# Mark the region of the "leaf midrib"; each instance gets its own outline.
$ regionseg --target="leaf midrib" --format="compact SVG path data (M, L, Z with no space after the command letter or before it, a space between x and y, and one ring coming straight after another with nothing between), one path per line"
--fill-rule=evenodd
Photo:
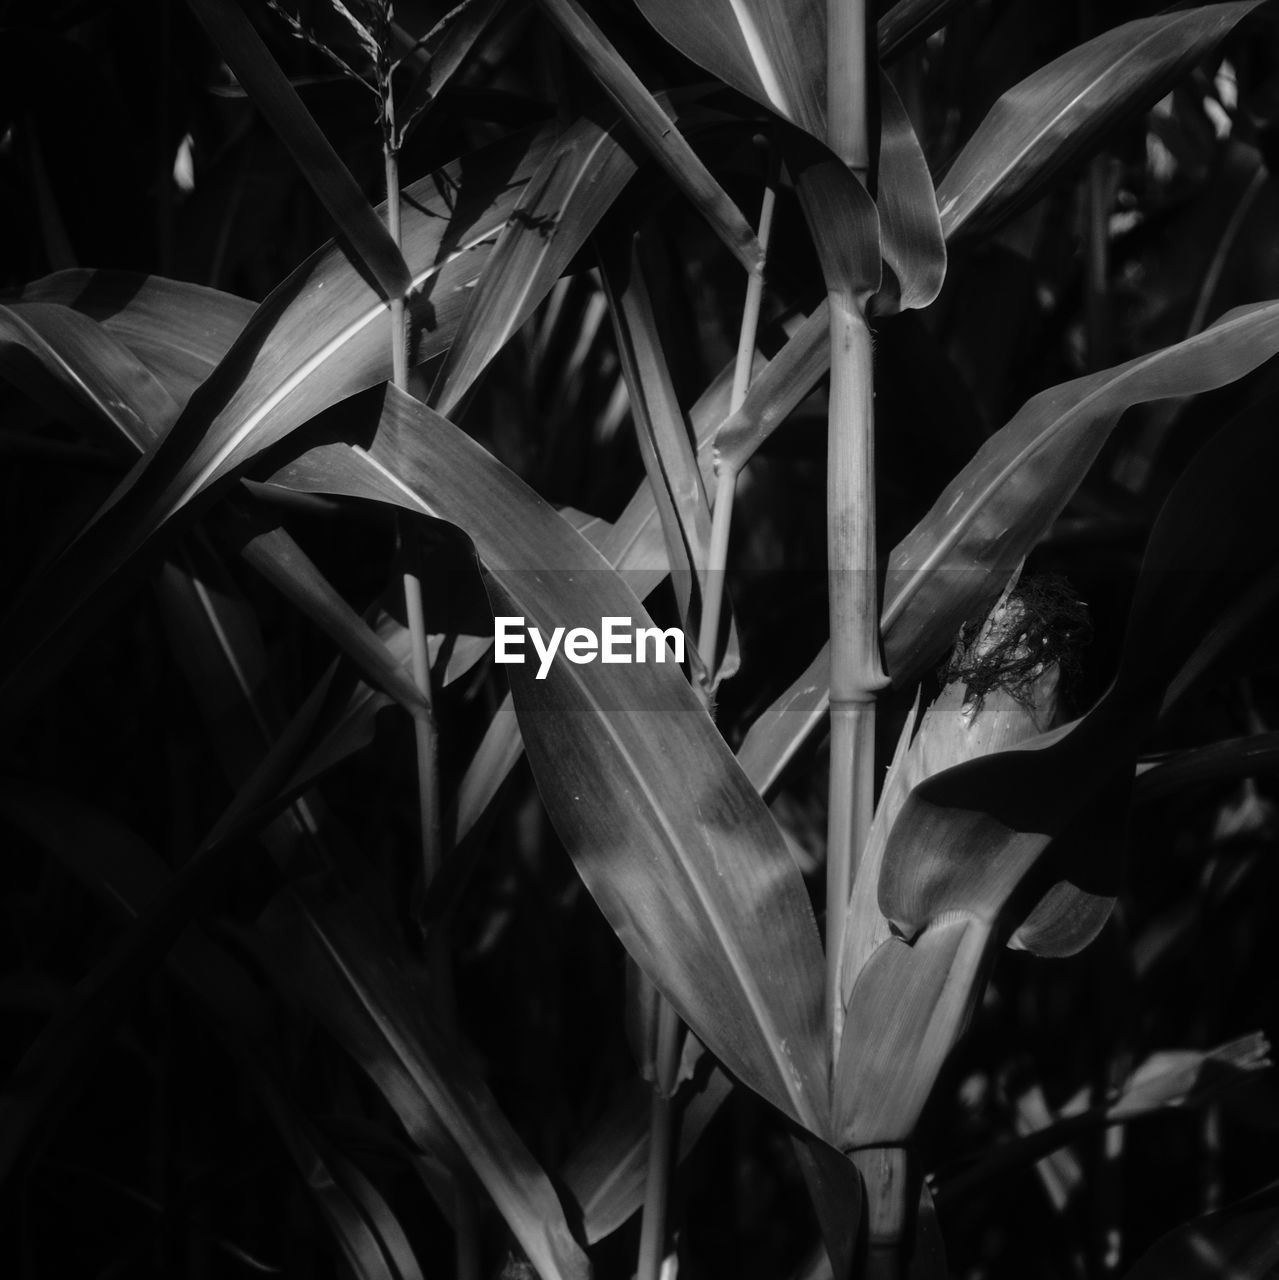
M725 928L723 919L688 864L676 855L674 862L694 890L698 903L715 928L715 935L746 998L757 1025L764 1030L768 1053L781 1080L785 1092L795 1105L797 1114L814 1133L822 1131L806 1091L793 1088L789 1067L798 1068L797 1063L779 1050L778 1041L788 1037L776 1035L777 1028L749 966L732 944L732 933ZM670 848L678 852L680 846L678 835L660 805L643 771L615 730L589 686L574 668L568 676L584 695L597 719L603 724L634 778L638 780L640 789ZM352 447L352 452L373 467L411 500L424 514L433 515L434 509L388 468L363 449ZM617 573L588 541L557 514L557 518L612 572ZM524 598L516 585L510 593L517 601ZM495 574L503 572L489 567Z
M1279 308L1279 303L1270 303L1251 309L1234 319L1218 323L1193 338L1169 348L1160 349L1136 360L1118 377L1104 382L1069 409L1051 426L1038 434L1013 456L966 506L964 514L953 524L950 531L916 567L909 580L882 614L881 627L886 628L896 621L909 602L922 588L924 576L934 570L943 556L953 549L958 540L969 528L997 490L1005 484L1009 477L1085 412L1092 403L1171 356L1183 356L1188 346L1202 340L1216 339L1229 334L1235 327L1249 324L1269 308Z
M1016 154L996 171L997 175L994 181L1000 181L1018 168L1049 132L1057 129L1065 116L1105 80L1114 76L1130 61L1151 43L1168 31L1168 24L1160 23L1119 56L1117 60L1109 64L1084 86L1026 141ZM964 194L962 190L948 201L943 199L942 206L946 211L941 220L950 222L948 237L973 213L970 209L964 218L956 218L952 212L959 207ZM1124 24L1110 32L1097 37L1099 41L1123 31L1125 26L1157 23L1158 19L1138 19L1134 23ZM987 120L993 121L995 112L1002 105L1001 117L1013 109L1007 104L1007 94L996 106ZM1203 11L1191 11L1181 16L1186 19L1204 19ZM1013 89L1010 94L1025 87L1028 82L1024 81ZM966 188L981 175L980 167ZM973 140L982 132L980 127ZM1235 6L1220 6L1234 10ZM1217 14L1213 19L1220 20Z

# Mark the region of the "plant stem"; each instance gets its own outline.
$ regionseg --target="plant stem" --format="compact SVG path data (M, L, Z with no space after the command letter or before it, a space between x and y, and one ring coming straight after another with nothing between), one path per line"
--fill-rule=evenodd
M656 1068L651 1098L648 1160L636 1280L658 1280L665 1254L671 1176L674 1164L675 1120L673 1097L677 1084L682 1032L679 1016L669 1002L659 996Z
M409 567L402 578L407 622L410 634L411 660L414 681L433 713L415 717L422 871L425 885L429 885L442 863L440 812L438 784L438 753L437 732L433 709L427 634L425 624L416 539L408 520L400 522L399 533ZM397 389L407 392L407 336L404 298L393 298L390 303L392 342L392 380ZM398 159L394 146L388 141L384 148L388 229L396 244L400 244L400 213Z
M832 1063L838 1061L844 1011L840 977L850 899L873 815L876 694L887 684L881 664L876 554L872 340L862 297L840 281L828 280L831 356L828 444L828 569L831 647L831 746L827 862L826 995ZM827 0L827 142L835 153L865 184L869 177L870 143L868 91L873 67L869 58L868 15L864 0ZM866 1186L868 1248L866 1280L899 1280L908 1227L909 1198L905 1149L898 1146L854 1153Z
M673 1106L682 1040L682 1027L677 1013L664 998L659 997L656 1074L651 1100L648 1161L636 1280L658 1280L665 1250L671 1173L674 1161L676 1121ZM713 505L712 532L703 592L703 607L699 628L698 651L706 667L705 683L694 681L702 706L713 716L713 682L737 470L726 467L719 470ZM752 372L763 286L763 269L749 276L740 330L729 413L737 412L746 396ZM775 204L778 163L775 157L770 162L769 174L761 206L758 239L766 254Z
M828 445L828 569L831 647L831 757L827 859L826 1002L833 1061L837 1060L843 1015L839 975L850 895L872 816L875 695L886 684L880 661L876 570L872 343L863 299L838 282L828 280L831 357ZM867 16L864 0L827 0L827 95L828 143L843 162L865 182L869 166Z
M886 684L880 661L876 570L872 358L870 331L861 306L855 299L833 293L830 298L831 370L828 451L828 567L831 643L831 761L827 867L826 998L834 1061L842 1034L843 1008L839 976L850 896L873 814L874 788L873 759L876 693Z
M900 1280L904 1273L904 1256L908 1218L906 1210L911 1202L909 1165L906 1149L901 1147L879 1147L856 1150L851 1157L862 1174L866 1189L866 1224L867 1254L861 1280Z
M434 712L427 630L425 625L420 570L420 548L413 525L403 517L396 526L407 567L402 579L410 646L413 679L426 704L426 711L414 717L415 746L419 808L420 854L424 890L430 885L443 863L437 724ZM433 1017L445 1035L450 1035L456 1022L447 927L443 917L432 924L427 942L427 958ZM397 247L401 245L401 200L392 87L388 71L383 81L384 153L388 231ZM456 1195L455 1280L475 1280L479 1273L477 1223L469 1190L459 1182ZM408 394L408 335L404 297L390 299L393 386Z
M712 510L712 530L703 600L698 649L707 667L707 679L713 680L713 670L725 583L727 558L737 475L737 469L717 463L717 478ZM754 361L764 280L762 269L749 275L740 328L730 400L730 415L739 410L747 395ZM779 159L775 151L770 158L768 175L762 200L757 237L765 255L768 251L776 199Z

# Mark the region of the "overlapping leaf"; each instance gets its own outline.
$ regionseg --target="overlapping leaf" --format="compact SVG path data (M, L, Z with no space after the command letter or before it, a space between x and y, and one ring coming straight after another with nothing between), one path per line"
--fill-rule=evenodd
M1122 413L1132 405L1165 397L1184 396L1220 387L1248 373L1279 350L1279 303L1267 302L1233 311L1195 337L1112 368L1050 389L1032 398L1003 429L994 434L936 501L930 511L890 555L881 622L890 674L899 686L920 676L966 621L990 605L1025 556L1047 532L1088 471Z
M126 346L93 321L64 306L46 301L0 305L0 373L38 400L64 401L76 416L105 420L113 426L120 437L115 443L129 458L154 446L177 418L179 407L162 383Z
M551 147L519 197L475 289L431 394L432 402L444 416L452 412L465 391L491 359L524 322L557 279L636 170L636 162L611 132L585 118L572 125Z
M343 162L319 128L236 0L187 0L189 4L256 107L262 113L362 263L377 282L383 299L398 298L408 291L411 274L400 249Z
M272 1018L260 991L230 955L199 930L191 930L169 956L168 967L208 1012L230 1055L275 1126L299 1174L356 1275L365 1280L407 1280L419 1274L402 1227L375 1188L350 1163L339 1156L297 1106L277 1073L266 1046ZM50 788L0 787L0 816L36 839L123 922L134 921L167 891L170 876L162 860L136 835L113 818ZM25 1128L46 1102L28 1094L19 1099Z
M119 271L74 269L58 272L25 285L20 296L21 302L60 304L98 322L109 335L119 341L153 373L181 408L185 406L194 390L211 374L254 314L255 304L229 293L160 276Z
M700 635L702 599L710 558L711 518L705 485L673 386L643 268L643 255L637 241L602 255L602 274L641 454L660 519L682 627L690 644ZM715 653L691 655L699 673L713 669L720 676L732 675L732 669L720 671Z
M56 413L64 403L92 429L108 423L115 431L108 440L130 457L153 450L178 416L178 406L158 378L135 356L134 349L88 316L58 302L23 302L0 308L0 371ZM377 685L414 713L425 707L419 691L378 639L296 543L244 490L225 508L223 526L240 547L242 556L357 662ZM206 290L165 287L171 283L152 278L138 290L151 301L137 304L133 278L116 276L102 282L95 276L68 272L48 279L66 297L96 296L95 311L104 308L104 295L120 306L116 330L132 338L139 332L158 342L154 328L164 318L182 332L182 317L191 306L208 302ZM182 380L216 364L221 344L230 345L237 307L218 308L217 301L231 295L215 295L212 324L201 330L188 320L188 334L176 341L177 359L191 356ZM150 312L140 322L139 307Z
M1048 839L1110 775L1131 769L1135 740L1158 707L1163 688L1196 640L1201 620L1247 588L1279 555L1279 538L1267 516L1270 477L1279 453L1269 421L1245 415L1203 449L1172 492L1153 530L1131 614L1119 675L1104 699L1085 718L1031 740L1018 750L996 754L938 773L915 790L892 828L879 900L886 916L910 936L943 912L960 911L992 923L1020 877L1042 851Z
M466 1158L540 1275L547 1280L587 1280L589 1263L572 1235L555 1190L460 1051L426 1021L420 992L387 941L386 930L355 902L331 887L314 884L280 898L270 911L275 961L300 995L376 1083L410 1135L428 1152L436 1138L436 1125L440 1123Z
M82 538L15 609L5 630L10 692L31 693L35 682L18 673L21 658L39 654L45 670L77 643L64 626L79 605L137 553L174 514L246 457L267 446L341 397L390 377L390 347L384 302L337 245L328 245L303 264L267 299L157 448L131 474L95 521L93 538ZM522 188L555 138L551 130L497 144L405 189L402 244L415 273L409 307L414 320L416 358L424 359L446 347L463 306L466 286L473 281Z
M563 1178L582 1211L583 1232L588 1243L594 1243L618 1229L642 1206L647 1169L650 1128L651 1089L637 1078L572 1154L563 1171ZM699 1140L706 1127L731 1092L731 1083L721 1070L712 1067L703 1086L691 1086L680 1098L678 1159L683 1160Z
M649 91L577 0L541 0L542 6L568 42L603 87L646 148L749 271L761 270L764 254L749 223L676 128L673 119Z
M1119 674L1106 696L1086 717L1004 751L949 768L923 781L907 797L889 834L877 886L881 913L904 936L887 938L869 958L853 986L834 1089L835 1128L844 1144L874 1144L908 1138L937 1073L972 1004L979 966L1013 893L1050 844L1114 777L1130 776L1138 739L1158 708L1164 687L1197 640L1196 626L1250 586L1279 553L1279 536L1266 516L1270 478L1279 459L1279 446L1269 421L1247 414L1207 445L1175 487L1152 532L1129 623ZM888 1063L909 1059L917 1067L909 1080L894 1080Z
M613 666L553 662L546 680L536 680L527 666L509 667L524 740L549 812L584 879L624 945L692 1029L733 1073L805 1126L820 1133L825 1125L825 1089L819 1006L820 950L806 891L774 822L673 662ZM649 625L640 603L588 542L481 448L417 403L389 388L382 397L363 397L363 406L379 420L367 447L321 446L284 467L279 478L290 486L370 497L455 523L475 541L496 611L525 617L544 632L616 615Z

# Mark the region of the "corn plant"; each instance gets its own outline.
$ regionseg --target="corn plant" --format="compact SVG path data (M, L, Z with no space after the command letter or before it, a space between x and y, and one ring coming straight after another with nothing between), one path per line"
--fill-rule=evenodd
M1279 288L1273 257L1276 24L1266 0L1109 10L980 0L460 0L187 0L125 56L120 13L11 18L18 53L52 41L72 70L88 50L156 92L145 114L161 166L109 216L17 64L0 159L21 200L0 309L10 547L0 683L7 737L0 815L16 850L5 888L15 958L0 1141L13 1274L479 1276L784 1275L899 1280L959 1276L1260 1276L1279 1266L1268 1047L1272 798L1279 435L1273 427ZM93 1239L80 1251L57 1235L69 1202ZM140 203L155 243L135 248Z

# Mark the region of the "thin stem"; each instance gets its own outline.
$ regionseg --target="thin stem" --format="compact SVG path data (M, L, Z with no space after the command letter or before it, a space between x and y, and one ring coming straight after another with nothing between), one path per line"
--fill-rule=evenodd
M403 297L393 297L390 301L392 352L392 382L399 390L408 392L407 335L405 304ZM398 154L389 138L384 144L385 179L387 194L387 221L388 231L397 248L401 243L401 214Z
M651 1097L648 1160L636 1280L658 1280L665 1254L671 1175L673 1171L676 1123L673 1098L677 1083L682 1034L679 1016L666 999L659 999L656 1065L656 1077Z
M712 665L714 661L720 622L725 581L727 556L737 474L734 468L725 466L719 469L713 503L712 530L698 643L698 651L707 666L707 680L713 679Z
M1088 226L1087 279L1086 283L1088 360L1091 369L1100 369L1110 363L1108 278L1109 274L1109 211L1107 206L1108 168L1105 155L1092 160L1087 173Z
M431 884L443 863L437 724L434 712L428 642L419 564L420 548L415 529L407 518L400 518L397 528L407 567L402 579L414 682L426 704L427 711L414 717L415 745L419 809L420 855L424 889ZM431 1000L437 1025L448 1035L456 1024L448 933L445 921L439 918L432 924L427 942ZM383 80L384 150L388 232L398 248L401 243L401 203L393 93L388 71ZM474 1280L479 1271L476 1215L468 1189L459 1185L457 1195L455 1274L457 1280ZM393 386L408 393L408 334L404 297L390 299Z
M425 626L421 582L418 570L417 540L409 521L401 521L399 532L409 567L402 580L410 642L413 679L433 714L415 717L421 850L424 884L429 885L442 863L442 849L438 773L438 742L433 710L427 631ZM403 298L393 298L390 303L391 317L393 383L401 391L408 391L407 354L407 333ZM388 229L396 245L400 243L400 192L397 154L389 139L384 146ZM442 980L432 986L443 987Z
M717 467L717 481L713 504L712 530L699 635L698 650L707 667L708 680L712 679L725 583L727 558L737 475L736 468ZM764 276L762 269L749 275L740 328L730 400L730 416L739 410L748 392L754 360L763 290ZM779 155L774 151L770 158L768 175L762 200L757 237L765 255L768 250L774 213L779 166Z
M648 1161L636 1280L658 1280L665 1250L671 1175L673 1171L676 1121L673 1104L683 1032L679 1018L670 1003L659 997L656 1077L651 1099ZM708 671L705 683L695 682L702 706L713 716L712 689L716 648L720 621L737 470L724 466L717 477L698 649ZM763 286L763 270L749 276L740 332L729 413L736 412L746 397L753 364ZM778 164L773 157L763 198L758 233L761 246L767 252L775 202Z

